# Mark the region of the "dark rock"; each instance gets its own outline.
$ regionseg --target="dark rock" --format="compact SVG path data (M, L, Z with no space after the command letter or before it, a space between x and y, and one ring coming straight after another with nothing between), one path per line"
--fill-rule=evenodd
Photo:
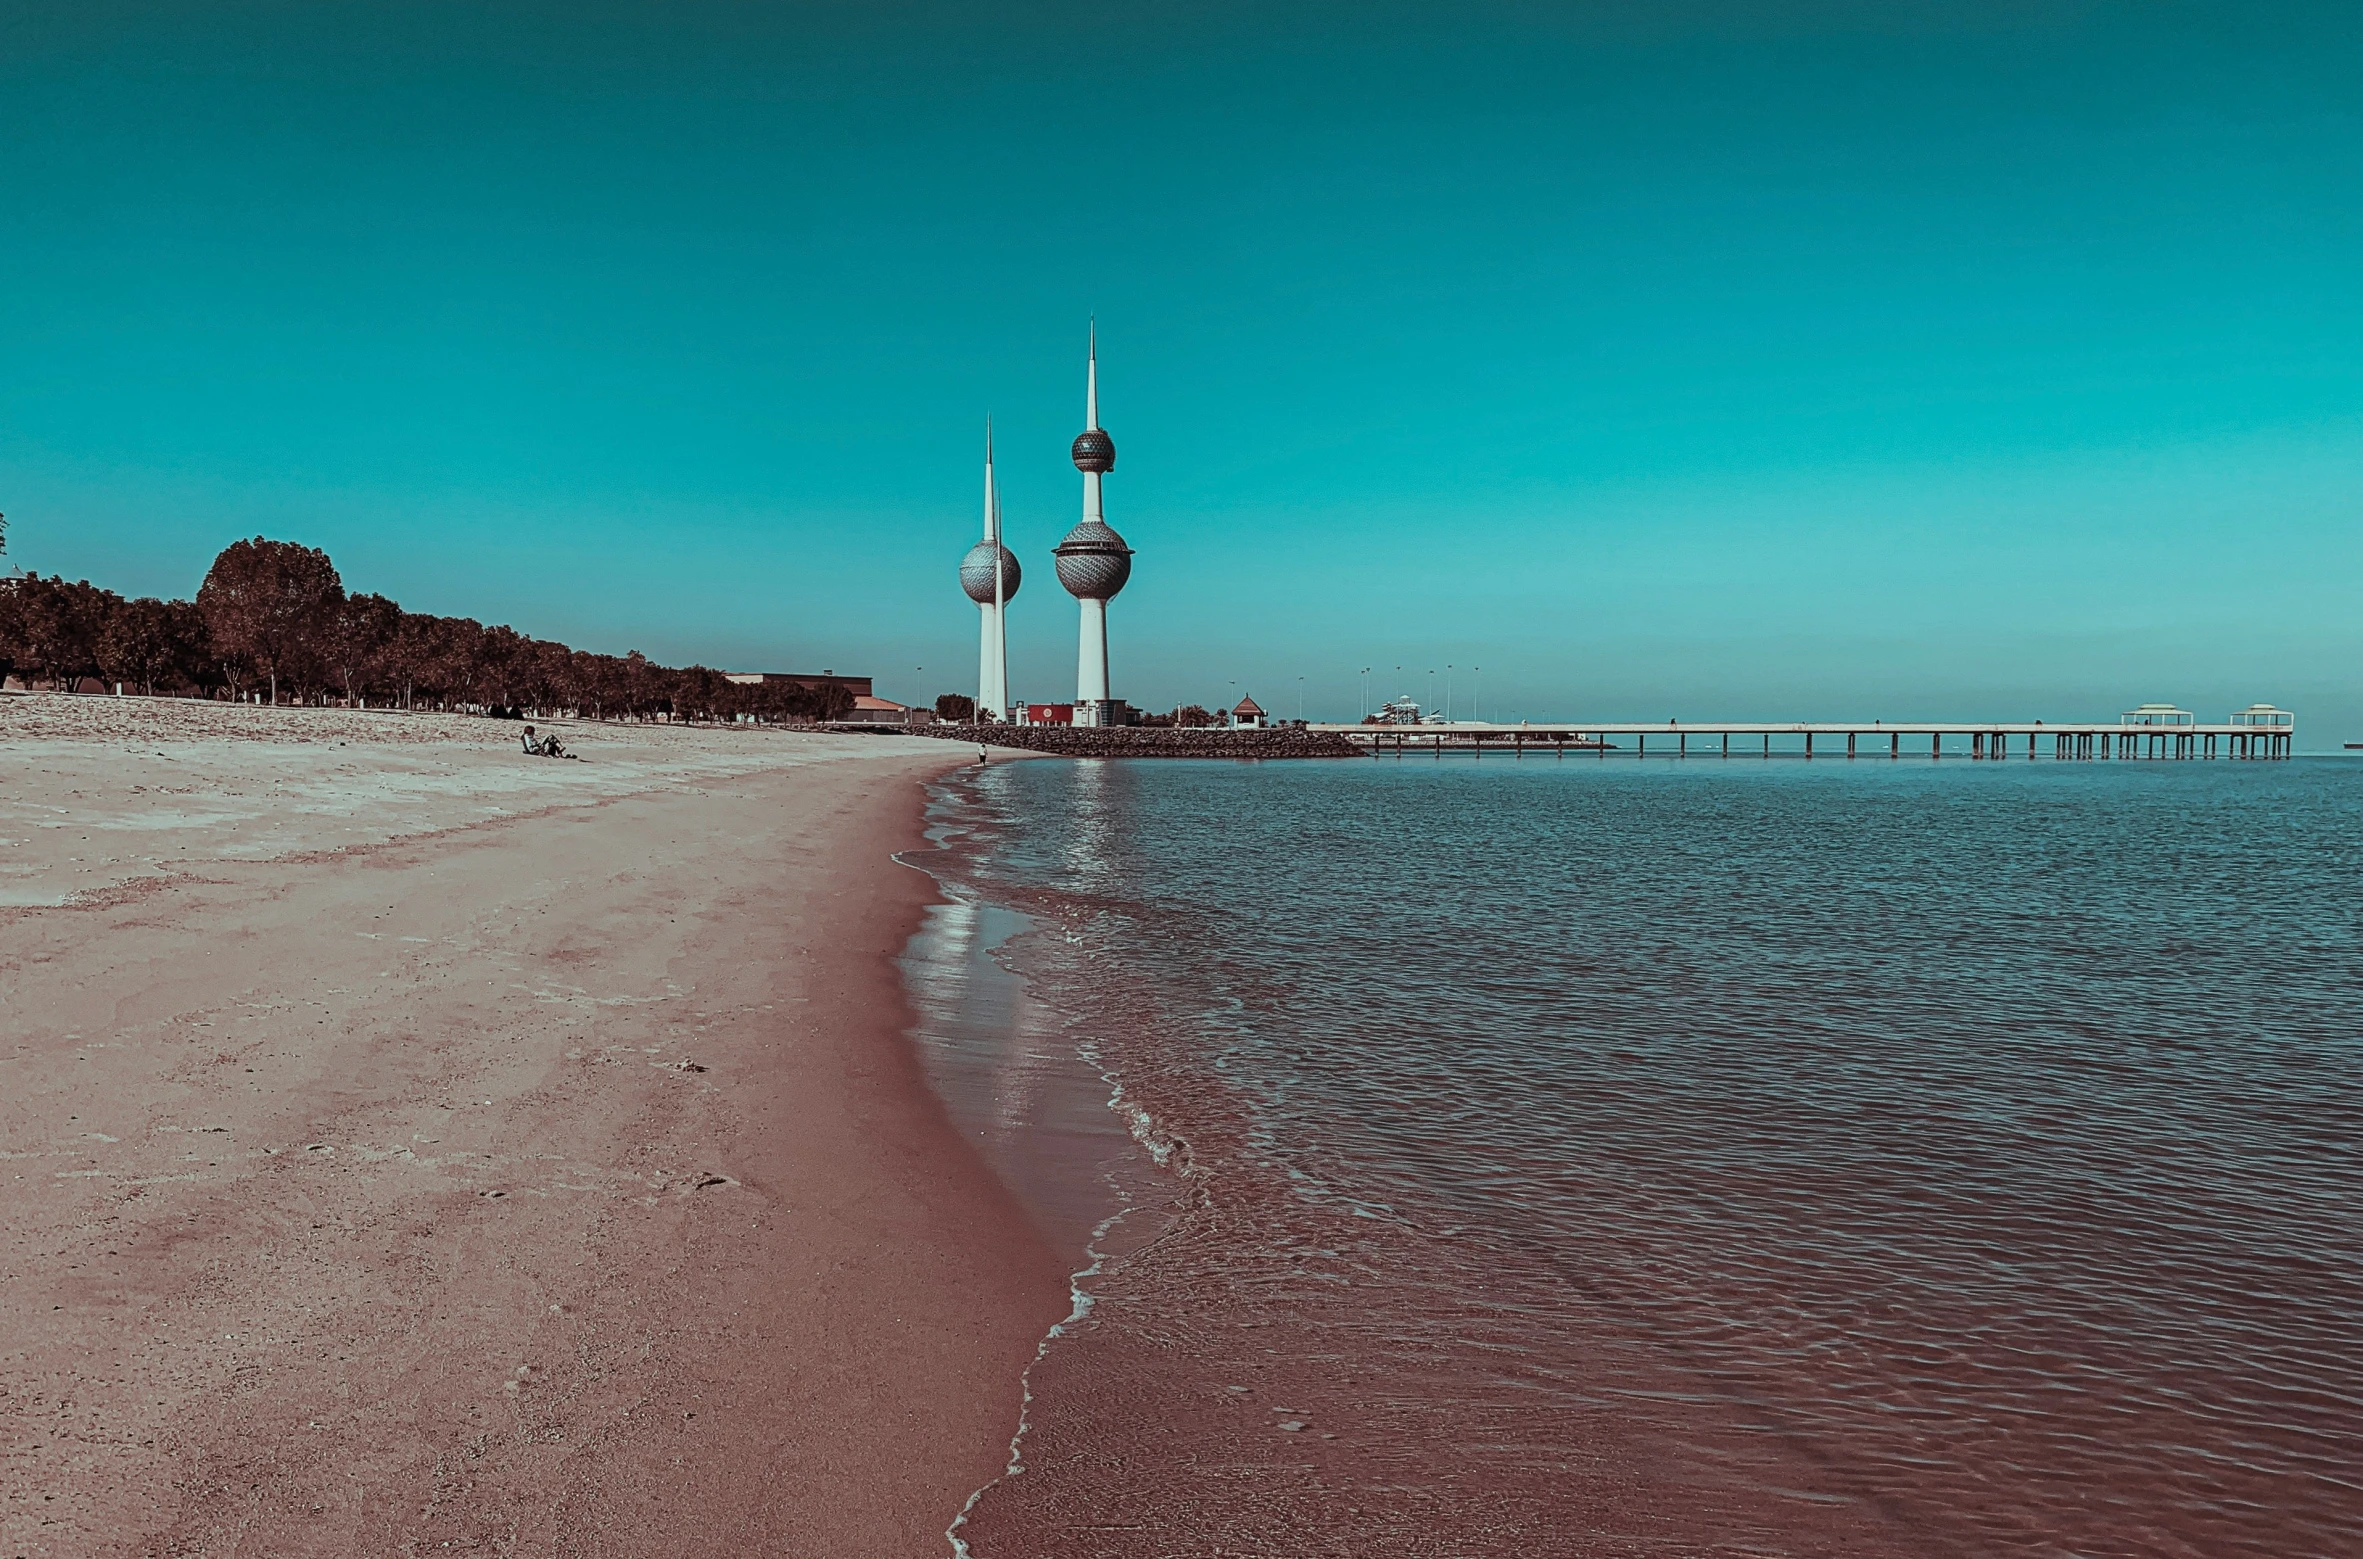
M1254 760L1367 757L1366 752L1341 734L1287 729L1252 730L1162 727L1092 727L940 724L911 728L909 733L954 741L1074 757Z

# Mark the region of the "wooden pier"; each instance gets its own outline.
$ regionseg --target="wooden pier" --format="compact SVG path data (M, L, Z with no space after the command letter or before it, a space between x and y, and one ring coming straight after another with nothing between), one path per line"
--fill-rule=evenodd
M2107 724L1873 722L1865 723L1668 722L1663 724L1514 724L1463 722L1395 725L1312 724L1310 731L1341 735L1375 755L1533 753L1689 757L1901 758L1906 756L1991 761L2016 758L2068 761L2201 760L2205 759L2276 760L2290 757L2293 727L2242 724L2154 726Z

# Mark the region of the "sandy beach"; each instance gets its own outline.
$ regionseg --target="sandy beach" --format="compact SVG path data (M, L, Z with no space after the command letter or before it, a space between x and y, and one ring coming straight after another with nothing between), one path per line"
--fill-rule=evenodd
M964 751L913 739L722 729L564 727L586 763L525 759L507 722L38 695L0 698L0 1556L244 1554L940 1554L945 1523L1003 1461L1025 1362L1068 1304L1064 1267L945 1120L911 1054L893 962L933 887L890 856L917 841L922 782Z

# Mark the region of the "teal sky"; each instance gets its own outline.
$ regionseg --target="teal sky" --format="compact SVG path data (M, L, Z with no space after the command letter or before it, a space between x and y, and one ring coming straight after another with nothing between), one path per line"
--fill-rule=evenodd
M1151 707L1253 694L1281 713L1358 715L1366 664L1374 695L1479 677L1487 717L2104 717L2143 699L2296 707L2310 747L2363 735L2363 6L2270 3L948 6L17 3L0 8L0 499L15 565L185 595L220 545L258 531L327 547L351 586L594 648L745 668L862 670L905 698L973 683L976 620L953 575L977 528L981 422L996 416L1010 540L1029 570L1011 619L1016 692L1072 696L1076 610L1052 580L1047 550L1078 516L1084 320L1099 317L1105 419L1120 447L1108 515L1140 553L1111 617L1115 691Z

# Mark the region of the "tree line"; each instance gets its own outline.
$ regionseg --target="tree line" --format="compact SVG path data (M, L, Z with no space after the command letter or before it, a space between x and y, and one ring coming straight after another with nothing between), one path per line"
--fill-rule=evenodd
M259 537L235 542L215 558L193 600L130 599L86 582L26 575L0 579L0 673L68 689L87 677L141 692L302 704L334 703L480 712L511 711L631 719L802 721L841 719L852 710L853 694L843 684L735 683L713 668L659 666L640 653L601 655L469 619L410 612L381 594L350 594L324 550Z

